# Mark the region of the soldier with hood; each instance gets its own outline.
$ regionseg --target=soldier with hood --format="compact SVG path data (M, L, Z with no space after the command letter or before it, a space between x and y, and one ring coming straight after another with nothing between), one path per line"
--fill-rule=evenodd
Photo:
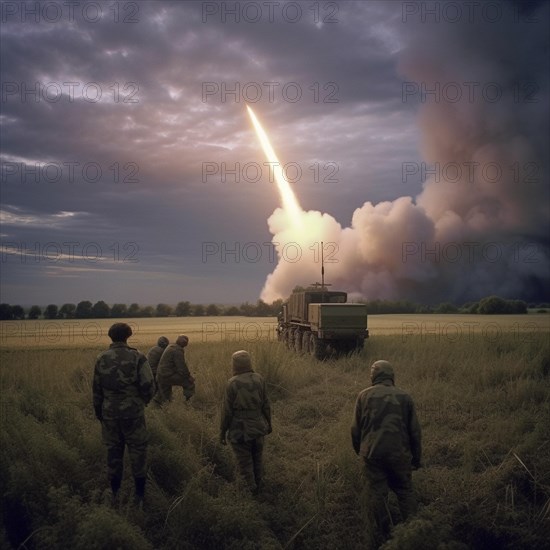
M158 338L157 345L153 347L149 350L147 354L147 358L151 368L156 383L156 377L158 365L165 348L169 345L169 341L167 337L162 336Z
M261 487L263 470L262 459L264 443L264 436L271 433L271 408L266 389L266 383L261 375L253 371L251 357L247 351L241 350L232 354L232 371L234 376L229 379L225 390L221 414L220 433L220 443L225 446L228 438L236 459L239 472L246 484L253 494L257 494Z
M154 393L153 375L146 357L136 349L129 347L126 342L132 334L131 327L125 323L115 323L110 327L108 334L112 341L109 349L99 354L95 364L93 382L93 404L96 417L101 421L103 441L107 448L107 458L110 481L113 497L115 503L122 482L124 450L127 445L133 475L135 482L135 496L137 505L141 505L144 497L146 476L146 454L148 439L145 421L144 408L152 398Z
M195 394L195 382L186 363L184 349L189 344L189 338L185 335L179 335L175 344L168 345L164 351L160 359L157 370L157 393L155 397L155 403L159 405L172 399L172 386L182 386L184 395L187 401Z
M365 474L375 518L382 536L388 536L390 524L386 506L388 487L396 494L402 519L405 520L416 511L416 501L412 487L411 471L421 466L421 431L412 398L405 392L394 385L394 370L388 361L378 360L371 367L371 386L360 392L357 398L351 432L352 442L355 452L363 458L365 466Z

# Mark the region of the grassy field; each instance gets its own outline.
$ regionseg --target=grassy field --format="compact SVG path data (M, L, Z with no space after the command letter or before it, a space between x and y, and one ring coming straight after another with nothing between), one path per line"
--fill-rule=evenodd
M131 506L132 481L126 464L122 504L118 510L110 509L106 478L105 453L91 406L91 378L96 352L108 346L105 331L112 321L91 320L99 336L81 321L72 335L43 327L52 321L1 323L1 434L2 548L102 548L355 549L372 547L372 528L367 518L360 463L351 449L349 429L356 394L369 384L368 374L371 361L382 358L394 362L398 384L409 391L416 401L424 439L424 468L414 473L414 483L421 506L417 517L397 527L384 549L522 549L545 548L550 530L550 332L548 316L383 315L370 317L371 337L362 353L323 362L296 355L273 340L273 318L134 319L135 337L129 342L146 351L161 333L173 339L180 331L192 337L186 356L197 383L197 393L188 406L179 392L166 410L146 409L150 435L147 510L141 513ZM241 347L251 350L257 370L266 376L273 404L274 430L266 442L266 489L256 498L238 491L231 452L217 443L220 398L230 371L230 354Z

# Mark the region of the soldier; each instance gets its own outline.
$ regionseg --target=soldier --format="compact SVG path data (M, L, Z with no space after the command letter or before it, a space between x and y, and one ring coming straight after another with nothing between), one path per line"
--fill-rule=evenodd
M253 494L257 494L261 488L262 478L262 457L264 442L264 435L272 433L271 420L271 410L264 379L261 375L253 371L250 355L243 349L232 354L232 371L234 376L229 379L225 390L221 415L220 434L220 443L226 446L226 433L234 453L240 474Z
M157 342L157 345L151 348L147 354L147 358L151 368L155 382L156 380L157 368L162 355L165 349L169 344L169 340L164 336L160 336Z
M154 402L160 405L166 401L171 401L172 397L172 386L182 386L184 395L187 401L195 394L195 382L189 371L188 367L185 360L184 348L188 345L189 339L186 335L179 335L175 344L168 345L164 351L158 365L157 374L157 383L158 387Z
M412 487L411 470L421 467L421 431L412 399L406 392L394 386L394 372L390 363L380 359L371 365L371 377L372 385L359 393L355 406L355 412L351 429L352 442L355 452L364 459L366 479L375 519L381 535L387 537L390 525L386 505L389 486L396 495L403 521L416 511L416 502Z
M108 334L112 341L109 349L98 355L95 365L93 383L93 404L96 417L102 423L102 439L107 448L107 458L110 481L114 504L120 488L123 472L123 460L125 445L127 445L135 484L135 503L141 505L144 497L146 474L146 453L148 438L145 422L144 407L152 399L154 391L153 375L146 357L137 350L127 345L127 340L132 334L131 327L125 323L115 323L110 327Z

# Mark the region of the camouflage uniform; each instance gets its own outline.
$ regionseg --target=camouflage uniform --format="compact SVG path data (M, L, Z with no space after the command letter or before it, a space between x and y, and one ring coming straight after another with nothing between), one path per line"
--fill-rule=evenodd
M153 347L148 351L147 355L147 359L150 365L155 380L156 382L156 378L158 365L165 349L169 343L167 337L160 337L158 340L157 345Z
M222 444L226 444L226 432L235 456L240 474L244 479L248 487L255 493L260 489L263 471L262 464L262 458L265 435L271 433L271 410L265 382L262 376L252 370L249 354L243 350L233 354L233 377L229 379L225 390L222 409L220 428L220 440Z
M159 405L172 399L172 386L182 386L184 390L184 395L188 400L195 392L195 388L194 379L191 375L185 360L184 348L177 343L168 345L164 351L160 360L157 371L157 393L155 397L155 402Z
M107 351L102 352L96 359L93 382L93 403L96 416L102 423L102 436L108 452L107 460L112 489L115 495L122 480L124 448L127 444L133 474L136 479L143 479L143 485L146 474L146 453L148 436L145 424L144 407L152 398L154 391L153 375L146 357L137 350L128 346L125 342L113 342Z
M351 430L353 449L364 459L366 476L372 508L379 528L384 536L388 534L389 526L386 504L388 485L396 494L403 520L416 511L416 501L413 493L411 475L412 467L416 468L420 467L421 453L421 432L412 398L404 391L394 386L394 376L393 369L387 361L376 361L371 368L372 386L359 393L355 406L355 412Z

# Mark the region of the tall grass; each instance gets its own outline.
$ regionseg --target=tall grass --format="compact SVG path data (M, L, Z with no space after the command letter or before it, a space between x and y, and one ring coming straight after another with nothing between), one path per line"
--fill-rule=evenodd
M536 548L545 545L550 521L550 347L547 333L520 340L504 336L496 343L476 334L469 342L445 343L416 336L381 336L370 339L362 353L322 362L289 351L276 342L213 342L192 344L185 355L197 382L197 394L186 404L179 389L169 406L145 411L150 433L148 487L145 513L132 508L132 480L127 462L120 507L111 509L106 477L105 453L91 405L91 376L97 349L3 349L0 383L2 387L0 473L2 497L2 548L269 548L310 549L370 548L373 529L366 512L361 467L351 448L349 428L355 397L369 382L369 365L381 357L394 363L398 384L414 396L423 430L425 468L414 473L414 485L421 505L418 515L406 524L397 526L384 549L433 548ZM231 376L230 354L241 347L250 350L256 370L265 375L273 405L273 433L266 438L264 492L256 498L240 489L230 449L218 445L219 406L226 380ZM394 498L389 501L390 512L397 512Z

